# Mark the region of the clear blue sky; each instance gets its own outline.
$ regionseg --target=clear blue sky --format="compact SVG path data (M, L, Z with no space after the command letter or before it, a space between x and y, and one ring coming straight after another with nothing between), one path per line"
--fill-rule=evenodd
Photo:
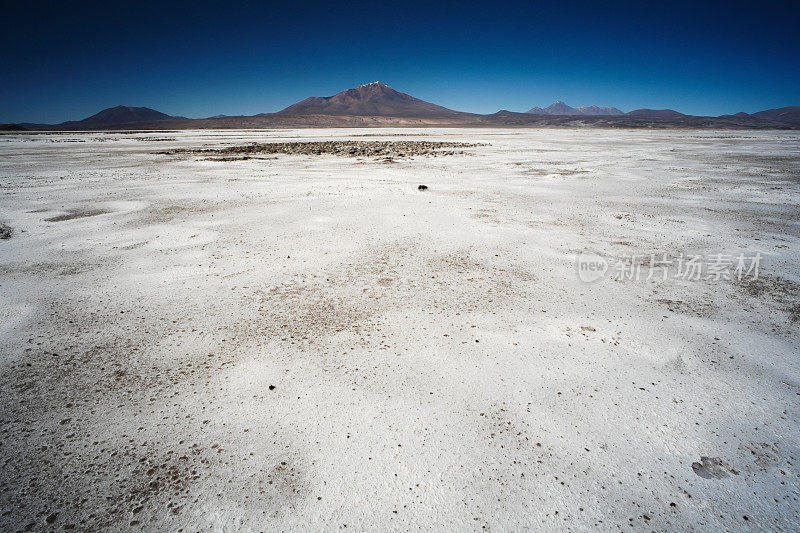
M326 96L376 79L413 96L458 110L490 114L500 109L522 111L560 99L571 105L613 105L626 111L638 108L672 108L685 113L714 115L800 104L800 2L589 2L348 2L147 2L21 2L5 7L0 22L0 122L56 122L82 118L114 105L147 106L172 115L195 117L273 112L308 96Z

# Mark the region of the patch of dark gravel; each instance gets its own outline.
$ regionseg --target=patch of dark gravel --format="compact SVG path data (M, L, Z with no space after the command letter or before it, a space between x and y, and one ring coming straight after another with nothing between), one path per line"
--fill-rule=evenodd
M110 213L109 211L101 209L72 209L63 214L45 219L46 222L60 222L82 218L97 216Z
M232 156L210 157L206 157L201 160L208 161L228 162L233 161L244 161L253 159L266 160L277 159L277 156L269 157L253 157L246 155L242 156Z
M215 149L179 149L158 153L167 154L187 153L226 156L235 155L270 154L305 155L333 155L355 157L396 157L458 155L468 154L463 149L479 146L479 144L454 142L410 141L323 141L319 142L292 142L258 143Z
M0 239L10 239L13 233L13 231L11 227L5 224L0 224Z

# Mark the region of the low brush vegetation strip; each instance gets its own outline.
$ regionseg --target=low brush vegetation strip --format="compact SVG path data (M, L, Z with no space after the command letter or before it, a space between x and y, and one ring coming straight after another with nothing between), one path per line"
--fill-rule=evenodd
M335 155L357 157L372 157L385 156L396 157L426 155L436 156L441 155L458 155L468 153L460 149L476 147L481 145L472 143L417 141L325 141L321 142L302 142L258 143L215 149L178 149L162 153L171 154L186 153L210 154L223 156L227 155L266 154L327 155Z

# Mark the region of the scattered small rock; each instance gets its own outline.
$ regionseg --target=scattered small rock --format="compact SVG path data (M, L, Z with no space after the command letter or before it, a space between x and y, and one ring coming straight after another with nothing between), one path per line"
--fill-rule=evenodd
M276 388L275 385L269 385L269 390L274 390Z
M428 186L423 184L421 184L418 186L418 190L427 190L428 188Z

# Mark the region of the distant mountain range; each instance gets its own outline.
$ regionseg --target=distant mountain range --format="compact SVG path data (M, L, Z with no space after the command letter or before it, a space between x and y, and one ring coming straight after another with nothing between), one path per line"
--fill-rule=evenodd
M624 112L614 107L599 107L595 105L587 107L581 107L573 108L561 101L557 101L546 108L535 107L527 111L528 114L547 115L561 115L570 116L574 115L589 116L606 116L623 115Z
M577 127L633 128L669 128L800 129L800 106L766 110L751 114L741 113L712 117L686 115L670 109L659 110L639 109L626 113L614 107L593 106L572 108L560 100L545 108L535 107L523 113L504 110L485 115L456 111L402 93L376 81L324 97L309 97L280 111L249 116L234 116L218 115L202 119L191 119L169 115L146 107L132 107L120 106L106 109L85 119L54 124L35 124L29 123L0 125L0 130L95 130L251 128L413 126L438 125L480 126Z

